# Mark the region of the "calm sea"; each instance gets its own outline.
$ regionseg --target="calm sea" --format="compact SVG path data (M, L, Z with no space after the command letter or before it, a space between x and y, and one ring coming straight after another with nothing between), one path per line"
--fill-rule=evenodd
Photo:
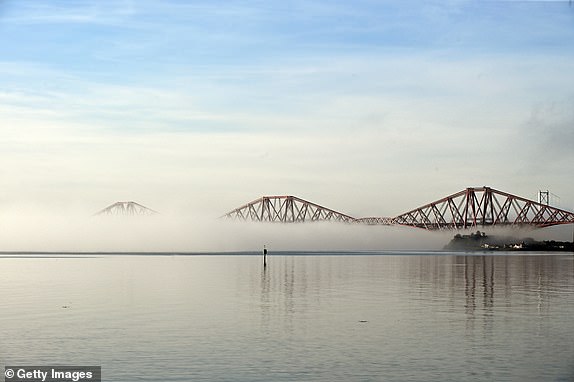
M574 255L536 254L455 255L446 253L349 252L335 253L286 253L272 253L265 270L260 256L253 254L160 255L0 254L0 365L10 365L102 365L103 381L513 381L574 381Z

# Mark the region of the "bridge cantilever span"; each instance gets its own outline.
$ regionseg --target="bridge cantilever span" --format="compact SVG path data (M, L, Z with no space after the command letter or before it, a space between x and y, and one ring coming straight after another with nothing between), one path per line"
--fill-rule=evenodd
M117 202L107 207L96 213L96 215L151 215L158 214L158 212L153 210L133 201L127 202Z
M229 212L221 217L239 220L248 220L264 222L280 222L284 223L293 222L320 221L330 221L351 222L355 219L350 216L319 205L294 196L264 196Z
M392 221L396 224L432 230L449 229L463 229L479 227L497 226L530 227L540 228L563 224L574 224L574 213L557 208L487 187L478 187L476 188L469 188L395 217Z
M333 221L371 225L399 225L432 230L457 230L481 227L528 227L541 228L556 225L574 223L574 213L484 186L484 187L469 188L394 217L370 217L356 218L299 198L294 196L265 196L244 205L227 213L223 217L236 220L285 223L315 221Z

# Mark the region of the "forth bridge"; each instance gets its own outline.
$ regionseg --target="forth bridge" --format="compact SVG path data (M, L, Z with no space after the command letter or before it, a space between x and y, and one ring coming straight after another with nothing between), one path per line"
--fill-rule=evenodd
M294 196L264 196L228 212L221 218L243 221L292 223L331 221L355 224L380 225L397 225L432 230L456 230L491 227L523 227L540 228L565 224L574 224L574 213L549 205L548 194L537 201L532 200L484 186L485 187L471 187L409 211L393 217L354 217ZM540 192L541 197L546 193Z

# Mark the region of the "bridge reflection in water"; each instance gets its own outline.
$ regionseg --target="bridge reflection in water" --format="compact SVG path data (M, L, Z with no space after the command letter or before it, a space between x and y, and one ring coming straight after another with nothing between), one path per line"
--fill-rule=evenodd
M278 341L304 337L310 344L328 337L334 349L344 345L348 353L361 352L369 369L380 366L387 377L398 380L406 376L390 372L392 365L414 365L423 373L439 373L436 380L456 380L449 373L456 369L460 379L491 380L559 380L572 371L567 368L574 350L574 333L570 324L574 309L574 257L561 255L458 255L419 253L373 255L358 253L346 255L294 256L288 253L272 256L268 267L251 275L251 292L258 301L261 331L279 336Z

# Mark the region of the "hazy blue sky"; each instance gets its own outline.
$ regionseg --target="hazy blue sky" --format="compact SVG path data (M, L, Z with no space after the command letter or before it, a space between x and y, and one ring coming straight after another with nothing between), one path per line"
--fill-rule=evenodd
M217 215L265 194L293 194L352 215L378 215L393 216L469 186L489 186L535 199L538 189L548 189L560 197L555 204L574 210L574 6L567 1L182 1L110 0L80 1L0 0L0 208L71 208L94 212L118 200L134 200L160 211L179 211Z

